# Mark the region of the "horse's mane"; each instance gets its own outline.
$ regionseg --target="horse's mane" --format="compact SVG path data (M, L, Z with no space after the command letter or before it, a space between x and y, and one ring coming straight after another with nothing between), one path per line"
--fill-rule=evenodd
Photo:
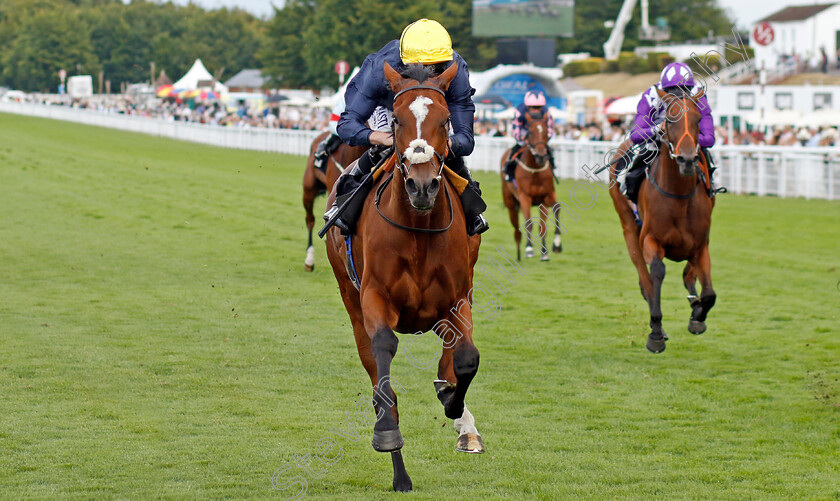
M688 97L692 96L690 90L686 87L680 86L675 87L671 87L664 90L669 94L678 98Z
M400 73L403 78L415 80L421 83L436 76L433 66L427 66L417 63L409 64L404 67Z

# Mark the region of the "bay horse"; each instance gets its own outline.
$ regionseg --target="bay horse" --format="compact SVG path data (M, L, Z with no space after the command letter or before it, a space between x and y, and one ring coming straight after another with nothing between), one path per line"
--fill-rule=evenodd
M660 301L662 284L665 274L664 258L679 262L688 261L683 272L683 280L691 307L688 330L696 336L706 331L705 320L716 299L711 278L711 265L708 247L714 198L710 196L708 165L701 155L698 142L700 115L696 104L704 93L702 89L693 95L684 93L672 94L657 90L667 110L658 154L646 171L646 178L639 189L638 212L643 225L637 226L630 203L620 192L613 169L610 173L611 184L610 194L620 219L631 260L637 268L642 294L649 306L651 330L645 348L654 353L664 352L667 336L661 324L662 317ZM629 144L624 142L613 159L626 153ZM698 298L695 284L698 277L702 287L702 292Z
M328 137L331 132L327 131L317 136L310 146L310 151L303 177L303 204L306 215L306 221L308 232L308 241L306 253L305 266L305 271L313 271L315 263L312 235L315 219L313 209L315 200L318 195L330 192L337 179L347 166L362 155L368 149L363 147L352 147L343 143L327 158L324 172L314 167L315 153L320 142Z
M327 253L339 286L340 293L352 324L359 356L374 388L373 405L377 414L372 443L376 451L392 453L394 491L408 491L413 487L400 452L403 442L399 427L396 393L392 389L391 364L398 348L398 339L394 332L419 334L432 330L444 340L434 385L447 417L454 420L454 429L460 434L455 449L464 452L484 452L484 447L473 417L464 403L466 393L478 369L479 353L472 340L471 287L481 239L478 234L469 238L459 196L443 163L448 151L449 112L444 94L459 68L454 63L438 77L421 65L411 65L401 75L385 62L383 71L394 93L394 154L389 161L396 165L390 176L382 175L376 180L356 226L356 234L346 238L333 226L326 235ZM355 280L350 278L348 262L353 266Z
M525 115L528 129L526 143L516 156L515 184L507 181L504 167L510 156L512 148L505 151L501 161L502 192L504 203L508 211L510 220L514 228L514 236L517 248L517 260L521 260L520 250L522 233L518 218L520 210L525 220L526 238L525 258L534 257L532 234L531 206L539 206L540 236L542 240L541 261L549 261L549 256L545 238L548 232L547 217L551 213L555 228L555 234L552 249L556 254L562 252L561 233L559 222L559 207L554 186L554 175L551 169L548 146L549 134L547 113L543 113L540 117L535 118L530 115Z

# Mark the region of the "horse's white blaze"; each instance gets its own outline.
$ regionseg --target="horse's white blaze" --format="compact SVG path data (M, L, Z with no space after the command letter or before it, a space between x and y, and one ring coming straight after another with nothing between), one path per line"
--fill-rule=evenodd
M309 246L306 251L306 254L305 265L309 266L313 266L315 262L314 255L314 248L313 246Z
M428 106L434 102L430 98L423 96L418 96L409 106L416 119L417 138L421 139L421 126L428 114Z
M460 436L466 433L472 433L480 435L475 426L475 422L474 418L465 405L464 410L461 417L453 421L453 426L458 435Z
M537 129L540 134L544 131L543 130L542 124L537 124Z

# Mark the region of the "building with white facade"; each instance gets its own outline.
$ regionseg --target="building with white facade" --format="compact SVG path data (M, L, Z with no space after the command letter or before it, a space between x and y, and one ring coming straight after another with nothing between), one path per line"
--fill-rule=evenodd
M820 63L822 59L822 48L826 51L830 63L836 60L837 51L840 46L840 3L789 6L760 20L751 28L750 45L754 50L754 57L759 69L763 67L769 69L776 67L783 60L795 56L804 63Z

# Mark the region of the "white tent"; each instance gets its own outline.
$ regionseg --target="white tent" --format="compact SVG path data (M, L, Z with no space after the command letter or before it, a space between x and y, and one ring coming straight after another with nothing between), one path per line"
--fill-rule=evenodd
M200 59L196 59L189 71L179 80L173 84L173 88L181 90L194 90L199 88L199 82L213 81L213 77L205 67ZM220 82L215 82L213 90L220 93L227 93L229 88Z
M641 98L641 93L633 96L619 98L610 103L604 110L604 115L635 115L638 104Z

